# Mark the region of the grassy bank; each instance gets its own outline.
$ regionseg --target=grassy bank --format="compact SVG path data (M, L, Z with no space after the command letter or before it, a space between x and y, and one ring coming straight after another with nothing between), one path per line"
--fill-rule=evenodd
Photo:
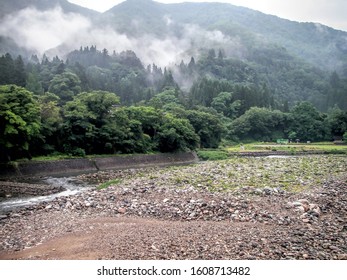
M123 187L129 184L135 184L141 186L150 185L161 186L166 189L171 187L176 188L188 188L204 189L213 192L222 192L235 191L245 188L252 190L268 188L296 193L312 188L321 186L329 181L339 178L346 178L347 157L343 155L304 155L306 156L285 157L240 157L234 156L225 160L211 161L207 161L201 164L196 164L188 166L170 167L162 169L158 173L158 169L146 170L146 172L126 178L121 183ZM108 178L111 180L116 178Z
M328 154L347 154L347 145L336 145L331 142L307 143L298 143L280 144L272 143L254 142L256 143L239 144L227 147L226 151L235 153L236 152L251 152L282 151L294 154L298 152L320 152Z

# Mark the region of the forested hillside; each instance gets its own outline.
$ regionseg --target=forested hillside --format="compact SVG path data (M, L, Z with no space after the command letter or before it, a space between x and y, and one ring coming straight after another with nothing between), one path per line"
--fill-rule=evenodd
M128 0L92 20L88 17L92 12L63 1L37 1L24 6L16 1L2 3L3 8L0 47L0 127L0 149L2 162L23 157L64 153L72 155L128 153L169 152L202 148L216 148L224 141L271 141L282 138L304 141L313 141L341 139L347 129L347 76L344 70L346 55L346 33L322 26L291 22L250 10L226 4L208 3L161 4L150 0L133 1ZM60 23L70 22L82 25L82 29L64 30L69 36L53 36L47 47L59 40L59 45L42 54L34 50L44 44L14 26L13 15L19 14L25 20L29 13L22 9L30 6L30 13L46 17L52 8ZM90 39L102 44L88 44Z

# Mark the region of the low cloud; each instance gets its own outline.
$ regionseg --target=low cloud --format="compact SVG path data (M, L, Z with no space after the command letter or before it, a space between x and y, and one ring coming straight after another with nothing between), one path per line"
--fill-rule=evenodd
M33 8L24 9L15 14L9 15L1 22L0 31L0 35L13 38L12 39L20 46L37 52L41 54L48 50L59 46L63 42L71 38L78 37L80 30L85 30L90 28L91 24L87 19L80 15L71 13L64 14L59 6L55 9L47 11L39 11Z
M58 7L48 11L41 11L31 8L24 9L15 14L7 16L1 23L0 30L0 35L12 38L18 45L27 49L39 55L47 53L51 56L56 55L63 57L69 52L82 46L96 45L99 49L106 48L111 52L113 51L120 52L126 50L133 50L145 65L154 63L162 67L178 62L182 60L189 62L191 56L198 57L200 49L216 48L214 49L222 48L227 55L238 56L242 55L242 45L239 39L230 37L217 30L211 31L207 31L196 25L185 25L181 30L180 36L169 36L164 39L160 39L148 34L144 35L140 38L133 38L117 32L110 26L99 28L95 26L86 18L78 14L70 13L65 13ZM167 15L164 22L169 26L175 24Z

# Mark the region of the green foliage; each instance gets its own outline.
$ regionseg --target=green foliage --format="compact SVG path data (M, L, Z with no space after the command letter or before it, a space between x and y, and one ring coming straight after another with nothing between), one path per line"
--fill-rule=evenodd
M86 155L86 153L84 149L80 148L74 148L69 151L67 152L73 156L80 157L85 157Z
M244 139L252 139L258 141L268 141L273 140L276 138L283 138L288 122L288 116L284 113L277 110L272 110L264 108L252 107L245 114L231 122L229 127L228 138L233 140Z
M332 136L336 136L341 137L347 130L347 111L342 111L339 107L335 106L328 111L327 118L325 121L325 125L330 129Z
M13 84L24 87L26 84L26 73L24 61L20 55L19 55L14 61L12 57L8 52L7 54L0 57L0 85L11 84Z
M82 148L89 153L98 153L103 152L104 148L109 149L104 142L102 146L100 146L100 140L105 138L102 132L105 134L103 127L108 124L108 120L109 118L115 110L115 106L119 104L119 97L113 93L102 91L95 91L93 92L85 92L75 96L73 100L66 103L63 108L64 121L63 128L63 132L65 136L66 151L70 153L76 149L73 147L78 147Z
M347 130L347 117L344 102L347 80L334 73L328 78L326 74L296 60L284 50L275 46L258 46L250 51L247 58L242 61L229 57L227 49L203 49L198 61L193 56L188 64L183 61L178 65L162 69L154 64L144 67L133 51L109 54L106 49L99 51L93 45L70 53L66 62L56 57L51 60L44 56L41 62L33 56L25 66L21 56L14 59L8 53L0 58L0 83L16 82L17 86L5 86L7 90L1 96L1 105L2 159L54 154L58 152L78 156L94 154L169 152L192 150L198 148L217 148L222 141L267 141L285 138L307 141L340 139ZM8 92L26 92L23 97L19 96L10 101ZM299 100L310 100L290 107ZM316 109L325 110L331 107L325 114ZM17 87L24 84L27 90ZM27 115L26 110L33 113Z
M41 125L39 103L34 98L32 93L21 87L13 85L6 85L4 86L0 86L0 144L1 156L9 159L19 157L25 152L26 156L30 157L29 150L31 140L39 136Z
M198 157L203 160L207 161L224 160L229 158L228 152L227 152L223 150L198 150L197 153Z
M182 119L176 118L169 114L164 116L163 124L160 128L157 137L156 135L156 140L158 144L158 148L160 152L185 151L189 150L193 150L197 148L199 143L199 136L195 132L193 127L187 119Z
M149 100L148 104L153 107L158 109L162 109L166 106L170 106L172 104L178 104L180 103L177 97L175 96L177 95L174 89L169 89L157 94L152 98Z
M121 183L122 181L122 179L112 179L114 180L110 180L99 185L97 188L99 190L105 189L113 185L117 185Z
M53 93L60 97L62 104L64 104L67 102L72 100L74 96L80 93L81 89L80 85L80 81L77 75L71 72L66 71L65 73L55 75L52 80L51 79L50 85L48 90Z
M195 105L199 104L203 106L210 107L212 103L214 98L218 96L221 92L232 92L234 88L232 84L232 83L229 82L225 80L220 80L214 79L204 78L199 81L193 84L193 85L190 91L190 96L191 102Z
M327 137L328 133L328 128L323 125L323 117L315 107L311 104L307 102L301 102L292 108L290 112L291 122L290 120L289 131L295 133L296 137L302 141L319 141L323 140Z
M193 110L187 111L187 118L193 127L196 133L200 139L200 148L218 148L221 141L224 130L222 123L219 117L210 113Z

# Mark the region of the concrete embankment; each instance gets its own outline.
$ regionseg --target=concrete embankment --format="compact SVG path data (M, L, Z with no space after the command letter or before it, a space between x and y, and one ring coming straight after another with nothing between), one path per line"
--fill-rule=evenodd
M188 152L186 153L160 154L146 155L125 155L103 158L94 158L72 159L53 161L37 161L9 164L4 164L0 166L0 178L5 179L10 178L11 180L22 177L57 175L65 175L82 172L95 172L99 170L137 168L145 167L162 166L196 163L199 160L194 152Z

